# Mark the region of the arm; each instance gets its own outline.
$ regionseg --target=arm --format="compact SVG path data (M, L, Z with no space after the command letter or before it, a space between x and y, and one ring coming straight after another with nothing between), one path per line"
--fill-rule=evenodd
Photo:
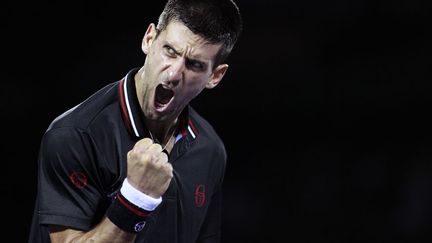
M51 242L58 242L133 242L135 238L135 233L140 231L143 228L136 229L136 223L145 220L144 214L148 215L157 205L147 197L160 198L167 189L172 177L172 168L168 161L167 155L163 153L160 145L154 143L149 139L144 139L139 141L129 153L127 158L128 168L128 179L131 183L124 183L114 203L112 203L101 222L89 231L76 230L69 227L60 226L52 224L49 226ZM137 197L141 198L140 202L145 202L141 205L135 204ZM149 196L144 196L139 194L144 194ZM129 200L131 197L136 199Z
M222 210L222 198L223 194L222 187L224 177L227 158L226 152L223 146L221 148L219 157L221 162L219 165L221 166L219 170L220 174L219 180L214 193L212 195L210 205L209 205L205 219L201 228L197 243L217 243L221 242L221 232Z
M106 242L113 243L123 243L134 242L136 235L132 233L125 232L112 223L108 218L104 217L104 219L93 229L87 232L72 229L61 226L55 225L50 225L49 229L50 231L50 238L52 243L87 242L95 242L102 243Z

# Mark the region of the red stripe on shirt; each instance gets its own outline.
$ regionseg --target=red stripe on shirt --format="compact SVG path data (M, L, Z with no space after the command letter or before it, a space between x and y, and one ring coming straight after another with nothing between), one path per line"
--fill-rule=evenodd
M189 124L196 136L200 133L199 132L198 130L192 121L193 120L189 120Z
M120 102L122 110L122 114L123 118L126 123L126 126L130 133L131 132L132 132L131 126L131 122L130 122L126 107L125 101L124 92L123 86L125 81L123 78L120 83Z

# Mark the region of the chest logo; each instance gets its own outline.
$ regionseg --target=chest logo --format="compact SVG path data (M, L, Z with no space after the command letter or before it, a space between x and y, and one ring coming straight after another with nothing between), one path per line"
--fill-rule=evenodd
M74 172L69 175L69 178L73 185L80 189L84 188L87 184L87 177L84 173L80 172Z
M202 184L200 184L196 186L195 193L195 202L197 207L202 207L204 205L205 201L205 196L206 198L205 191L205 186Z

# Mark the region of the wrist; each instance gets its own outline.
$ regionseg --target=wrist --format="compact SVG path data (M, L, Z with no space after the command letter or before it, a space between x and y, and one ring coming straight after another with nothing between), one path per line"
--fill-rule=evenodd
M126 178L123 182L122 186L120 190L121 194L130 202L137 206L138 207L143 209L147 211L152 211L162 202L162 198L161 197L157 198L154 198L138 190L130 184Z
M148 217L161 202L163 198L153 198L138 190L128 183L127 179L125 179L121 188L115 199L111 205L108 209L106 215L116 226L123 230L127 232L136 233L141 231L144 227L146 223Z
M147 219L151 212L138 207L130 202L119 192L113 202L108 209L106 213L107 218L118 227L126 232L135 233L141 232L146 223Z

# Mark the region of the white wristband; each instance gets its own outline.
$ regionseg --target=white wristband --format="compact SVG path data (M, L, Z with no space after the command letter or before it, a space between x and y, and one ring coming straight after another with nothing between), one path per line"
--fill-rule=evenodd
M160 197L156 199L147 195L144 193L138 190L128 183L127 178L124 181L120 190L121 193L128 201L141 208L148 211L152 211L162 202L162 198Z

